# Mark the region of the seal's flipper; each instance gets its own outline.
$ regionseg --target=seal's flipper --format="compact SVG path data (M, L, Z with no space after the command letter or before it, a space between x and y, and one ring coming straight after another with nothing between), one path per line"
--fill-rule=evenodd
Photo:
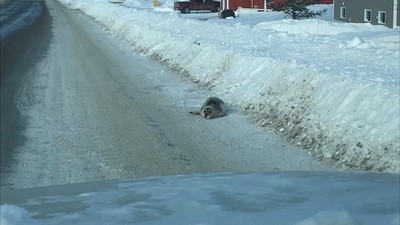
M198 111L189 111L190 114L196 115L200 115L200 112Z

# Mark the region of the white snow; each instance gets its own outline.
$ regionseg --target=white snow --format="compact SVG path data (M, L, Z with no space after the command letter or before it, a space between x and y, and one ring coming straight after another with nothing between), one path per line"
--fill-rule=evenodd
M236 19L223 20L218 18L216 13L198 13L185 15L173 10L173 0L161 0L161 6L153 7L150 0L129 0L116 5L106 0L58 0L71 7L80 10L100 23L113 35L130 43L133 50L159 61L202 86L210 90L210 94L220 97L231 106L246 113L250 119L261 126L275 130L296 145L300 145L319 159L333 160L346 167L367 170L399 172L400 112L399 86L400 56L400 34L398 28L394 29L366 24L343 23L332 20L333 5L316 5L315 9L328 8L327 14L320 18L303 20L293 20L286 18L284 14L275 12L257 13L243 9L238 11Z

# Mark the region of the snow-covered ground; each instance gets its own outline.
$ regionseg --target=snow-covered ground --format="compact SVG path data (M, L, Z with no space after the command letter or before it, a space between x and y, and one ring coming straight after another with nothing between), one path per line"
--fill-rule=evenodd
M399 172L400 112L399 86L400 56L400 34L398 28L394 29L366 24L341 23L333 20L333 7L329 5L313 6L318 9L328 8L327 12L322 18L303 20L292 20L277 12L256 13L246 10L239 10L237 18L219 19L216 13L201 13L184 15L173 10L173 0L161 0L161 6L153 8L151 0L128 0L121 4L114 4L106 0L58 0L69 6L80 10L100 23L113 35L130 43L133 50L159 61L210 91L210 95L219 96L228 103L233 111L245 112L254 122L268 129L273 129L294 144L299 145L319 159L333 160L346 167L369 170ZM180 104L185 105L184 98ZM180 90L169 90L174 93Z

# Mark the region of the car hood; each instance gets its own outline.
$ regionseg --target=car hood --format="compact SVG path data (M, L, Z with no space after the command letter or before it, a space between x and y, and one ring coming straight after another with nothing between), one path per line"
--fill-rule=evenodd
M159 224L187 225L192 224L230 224L268 224L281 225L342 224L346 225L365 224L399 224L399 174L379 173L349 172L273 172L269 173L239 173L162 177L156 177L141 179L75 184L16 190L2 190L1 224Z

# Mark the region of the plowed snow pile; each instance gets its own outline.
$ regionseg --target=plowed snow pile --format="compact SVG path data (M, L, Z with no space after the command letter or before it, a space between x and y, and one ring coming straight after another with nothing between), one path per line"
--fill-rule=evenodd
M129 0L122 4L113 4L105 0L59 0L67 5L80 10L100 23L113 35L130 43L133 49L162 62L203 86L210 89L210 95L216 95L226 100L231 106L247 113L249 117L261 126L276 130L294 144L302 146L317 158L336 161L345 167L369 170L399 172L400 113L399 84L400 40L399 29L390 29L386 27L367 24L340 23L332 20L332 6L321 5L315 7L328 8L328 12L323 18L298 21L284 18L284 14L272 12L254 14L250 13L240 12L236 19L218 20L217 14L205 13L185 15L172 10L173 1L161 2L161 7L151 7L151 2L143 0L139 1Z

